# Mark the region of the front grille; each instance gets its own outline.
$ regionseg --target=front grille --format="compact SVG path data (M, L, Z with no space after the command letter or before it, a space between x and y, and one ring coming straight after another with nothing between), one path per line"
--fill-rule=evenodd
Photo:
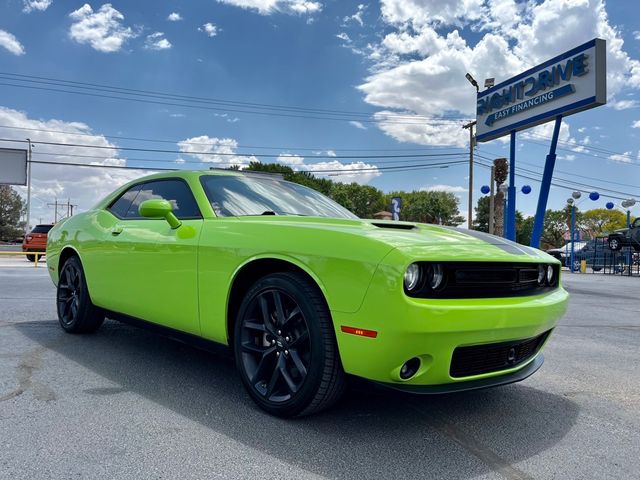
M551 331L550 330L538 336L529 339L498 343L471 346L457 347L453 353L450 369L450 377L464 377L483 374L516 367L534 356L541 348Z
M538 285L538 264L526 263L470 262L441 262L443 277L443 284L435 290L430 288L426 278L422 286L414 291L406 292L408 296L420 298L440 298L445 299L468 298L502 298L507 297L539 295L557 288L559 269L558 265L553 265L555 274L552 286L546 283ZM423 265L424 271L428 272L429 262L418 262Z

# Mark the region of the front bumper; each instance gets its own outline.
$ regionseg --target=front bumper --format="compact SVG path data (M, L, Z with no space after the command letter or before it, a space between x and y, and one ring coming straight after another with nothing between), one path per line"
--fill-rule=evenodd
M425 299L409 298L404 294L401 283L402 272L395 267L380 265L359 310L354 313L332 312L343 367L347 373L407 391L454 391L485 387L522 380L541 366L543 344L536 354L514 367L466 377L451 377L450 370L453 353L457 347L516 341L532 338L552 330L567 308L568 294L562 287L541 295L520 297L464 299ZM404 380L399 376L402 364L415 357L420 358L420 368L410 379ZM350 334L342 331L343 326L376 332L375 338Z
M464 391L477 390L505 385L518 382L527 378L537 371L542 365L544 361L544 355L540 353L523 367L513 372L491 377L438 385L420 385L400 383L387 383L377 382L375 384L388 388L414 394L439 394L454 393Z

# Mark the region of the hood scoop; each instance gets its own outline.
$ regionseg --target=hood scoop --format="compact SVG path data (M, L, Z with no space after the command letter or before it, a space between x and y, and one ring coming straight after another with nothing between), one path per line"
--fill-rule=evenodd
M416 226L411 224L395 223L372 222L371 224L379 228L391 229L404 230L410 230L417 229L417 227Z

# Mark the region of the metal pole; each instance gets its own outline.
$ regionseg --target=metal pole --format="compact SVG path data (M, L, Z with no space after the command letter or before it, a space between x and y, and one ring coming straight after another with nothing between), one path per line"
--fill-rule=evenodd
M30 138L27 138L28 144L27 169L27 210L26 215L25 236L29 231L30 218L31 200L31 164L32 150L32 146Z
M631 212L630 210L631 209L627 210L627 228L631 228Z
M571 244L570 263L569 267L571 272L574 273L574 266L575 244L575 226L576 208L573 204L571 211Z
M556 159L556 150L559 133L562 120L562 116L558 115L556 118L549 154L547 155L545 165L537 207L531 239L530 246L539 249L541 236L543 231L544 221L550 187Z
M473 121L463 126L464 129L469 129L470 139L469 164L469 177L468 210L468 228L472 230L472 221L473 199L473 177L474 147L474 139L473 128L476 124L476 121Z
M489 224L488 228L490 234L494 234L495 199L494 195L495 173L495 168L496 167L492 166L490 176L490 186L489 209Z
M515 241L515 225L516 203L515 169L516 132L511 130L510 147L509 183L508 191L507 212L507 227L505 237L510 240Z
M507 220L508 220L507 215L507 202L508 192L505 192L503 198L503 237L506 238Z

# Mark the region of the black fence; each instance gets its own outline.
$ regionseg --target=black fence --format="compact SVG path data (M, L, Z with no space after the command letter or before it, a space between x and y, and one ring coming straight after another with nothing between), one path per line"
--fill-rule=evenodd
M629 246L614 251L609 248L606 238L601 237L584 243L585 244L577 246L574 250L572 259L570 247L565 248L561 257L564 266L575 272L581 272L584 261L586 265L586 273L596 273L611 274L631 276L640 276L640 252Z

